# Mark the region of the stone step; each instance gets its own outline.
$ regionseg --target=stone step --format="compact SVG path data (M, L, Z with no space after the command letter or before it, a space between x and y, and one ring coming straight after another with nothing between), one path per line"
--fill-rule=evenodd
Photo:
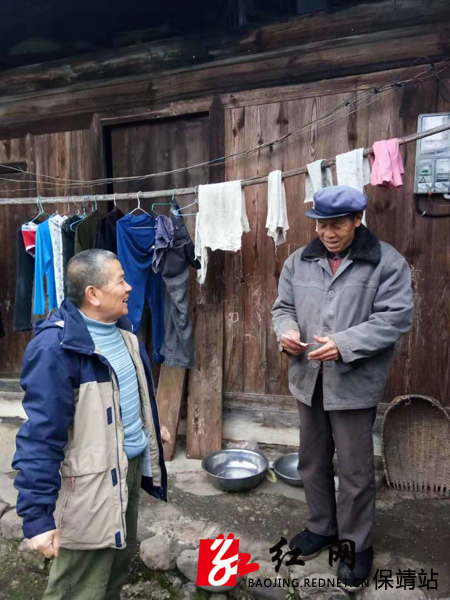
M238 408L234 409L232 402L225 402L223 416L223 441L232 441L255 440L259 443L265 445L286 447L294 449L298 447L299 439L299 421L297 408L294 401L291 410L286 410L281 414L274 415L270 407L260 407L256 410ZM10 378L2 377L0 381L0 418L14 418L27 419L26 414L22 406L23 392L18 378ZM381 456L380 434L381 424L381 415L378 415L374 430L374 456ZM181 418L178 433L181 437L186 435L186 419ZM271 422L277 423L273 426L269 426Z

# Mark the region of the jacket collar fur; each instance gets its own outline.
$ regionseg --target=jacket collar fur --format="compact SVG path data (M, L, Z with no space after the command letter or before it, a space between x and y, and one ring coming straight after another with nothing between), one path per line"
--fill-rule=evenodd
M380 243L377 237L367 228L362 224L356 230L354 239L350 247L348 254L348 258L354 261L356 260L368 262L377 266L381 259L381 252ZM327 257L327 249L318 237L317 237L306 246L302 253L302 260L314 260Z

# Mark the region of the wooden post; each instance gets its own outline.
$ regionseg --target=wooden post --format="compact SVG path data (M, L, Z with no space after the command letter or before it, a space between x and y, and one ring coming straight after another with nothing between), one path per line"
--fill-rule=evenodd
M187 375L187 370L183 368L173 367L168 367L163 364L161 366L157 392L157 402L161 426L166 426L171 436L171 442L164 444L164 456L166 461L172 461L176 448L176 440L179 422L181 406L185 394Z
M207 278L203 286L197 285L195 296L194 323L195 367L190 371L189 380L187 426L187 457L199 459L214 451L221 449L222 441L223 364L224 340L223 305L224 269L224 252L216 251L210 254ZM210 110L210 159L224 156L225 148L224 110L220 99L217 95L213 100ZM224 181L224 165L210 166L210 183Z

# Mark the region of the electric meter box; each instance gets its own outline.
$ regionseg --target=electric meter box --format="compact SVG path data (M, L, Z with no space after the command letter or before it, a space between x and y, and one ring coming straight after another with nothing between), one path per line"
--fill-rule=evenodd
M418 140L417 144L416 157L415 185L414 192L418 194L441 193L450 193L450 139L449 130ZM420 114L418 120L418 133L446 124L450 121L450 113L434 113L430 114Z

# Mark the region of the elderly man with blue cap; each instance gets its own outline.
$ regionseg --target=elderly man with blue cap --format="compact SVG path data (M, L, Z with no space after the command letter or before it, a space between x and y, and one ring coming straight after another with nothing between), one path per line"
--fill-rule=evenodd
M406 261L392 246L380 240L361 223L368 200L364 193L346 186L330 186L314 194L314 208L305 215L316 220L318 237L288 257L281 274L278 297L273 308L273 324L281 350L290 355L289 388L298 401L300 417L299 471L302 477L310 516L305 529L291 540L290 549L301 549L301 559L312 559L324 549L344 540L354 542L354 561L342 559L338 568L338 576L348 588L357 588L369 577L373 558L372 537L375 503L375 480L372 429L393 356L395 343L411 328L412 307L411 271ZM336 448L339 467L339 494L336 502L332 457Z

